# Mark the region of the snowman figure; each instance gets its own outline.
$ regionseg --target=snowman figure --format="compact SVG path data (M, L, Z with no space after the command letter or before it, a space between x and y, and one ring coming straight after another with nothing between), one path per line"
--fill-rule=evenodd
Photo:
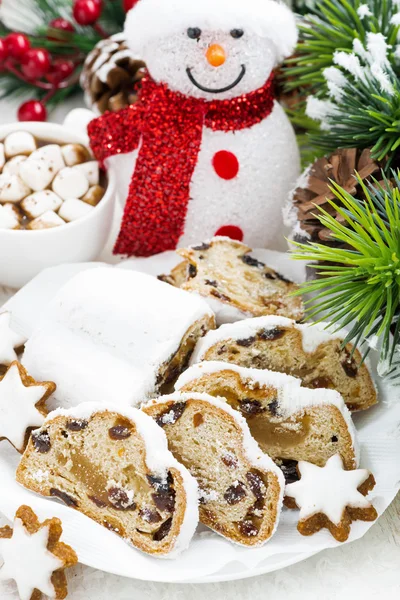
M140 102L117 113L108 113L88 124L94 155L117 173L118 193L125 206L121 229L114 250L118 254L147 256L206 240L215 235L225 235L256 247L280 248L284 242L282 208L299 175L299 156L294 132L282 108L274 97L273 69L293 52L297 39L297 30L293 13L280 0L138 0L126 17L125 36L134 56L145 61L148 71L142 85Z

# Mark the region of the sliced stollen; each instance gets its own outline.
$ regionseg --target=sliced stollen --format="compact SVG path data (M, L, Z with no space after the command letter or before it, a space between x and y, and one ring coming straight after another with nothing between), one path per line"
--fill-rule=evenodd
M171 271L170 275L159 277L164 281L182 289L197 293L206 298L216 314L218 324L232 322L252 316L275 314L301 320L305 314L301 298L289 296L299 288L298 286L261 262L250 256L251 249L242 243L223 237L215 237L210 241L176 251L186 260Z
M137 409L127 408L121 413L114 408L92 403L86 403L68 410L59 409L50 414L41 428L34 432L17 470L17 481L27 488L43 495L59 499L118 534L144 552L158 556L171 558L187 547L195 531L198 521L198 490L197 483L184 466L180 465L168 450L165 434L149 417Z
M347 334L343 330L335 333L327 331L328 323L299 324L292 320L275 316L265 316L222 326L217 331L208 333L198 344L192 358L192 363L208 360L221 360L225 362L231 362L240 366L274 370L295 376L302 380L303 386L311 388L328 388L337 390L343 397L349 409L355 411L367 409L377 403L377 393L367 365L362 359L360 352L349 343L342 349L342 343Z
M308 461L322 467L331 456L338 454L342 457L346 470L358 467L359 455L356 433L350 413L339 393L333 390L302 388L300 380L286 375L265 370L249 369L226 363L210 361L194 365L182 374L176 384L176 389L188 393L206 393L216 397L223 397L232 408L239 410L246 419L251 433L263 451L285 468L285 461Z
M223 400L214 398L206 394L186 393L176 393L151 402L141 409L156 420L167 436L169 448L177 460L188 468L199 484L201 522L230 540L245 546L259 546L266 542L276 530L281 510L284 487L284 479L280 470L267 455L263 454L251 435L246 420Z
M111 401L119 406L135 405L160 393L171 391L173 382L187 365L197 340L215 325L213 312L201 298L174 288L142 273L108 267L100 267L83 271L68 282L46 309L44 317L26 346L23 363L34 376L46 373L52 374L50 380L56 382L57 390L52 408L79 405L84 398L106 403Z

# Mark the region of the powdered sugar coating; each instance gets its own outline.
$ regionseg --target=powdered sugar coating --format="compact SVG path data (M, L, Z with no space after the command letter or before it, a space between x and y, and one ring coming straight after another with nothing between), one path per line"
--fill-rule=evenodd
M219 329L207 333L198 343L192 357L191 364L199 362L203 359L206 352L215 344L224 340L232 339L234 340L247 338L253 336L263 330L270 330L281 327L288 329L293 328L301 332L303 348L305 352L310 353L314 352L321 344L337 339L343 340L347 334L344 330L333 332L329 329L329 323L323 323L299 324L296 321L283 317L271 315L242 320L232 324L222 325Z
M56 592L51 579L53 572L63 567L65 563L47 549L49 537L49 526L41 527L36 533L30 534L26 529L20 519L15 518L12 537L8 539L0 539L0 555L5 562L0 569L0 581L11 579L16 581L20 600L30 600L35 588L50 598L56 598Z
M272 460L268 455L263 453L251 434L247 423L243 416L237 411L231 408L223 398L217 398L205 393L192 393L177 392L159 398L149 402L146 406L151 406L168 402L184 402L192 400L201 401L214 406L223 411L233 418L242 431L243 435L242 441L245 453L249 461L255 468L271 472L275 474L279 483L280 491L277 506L277 517L271 537L275 532L278 525L280 512L282 507L285 482L283 474L281 470Z
M26 342L26 338L12 329L11 324L11 313L7 311L0 313L0 365L4 365L8 366L15 360L17 360L17 356L15 349L19 348Z
M203 300L142 273L119 269L101 267L82 272L67 283L50 305L41 324L28 342L23 361L34 377L49 379L57 384L56 399L59 405L66 407L93 400L123 406L138 404L155 394L159 370L178 350L182 339L191 326L204 317L213 317L213 313Z
M168 449L167 439L163 430L157 425L153 419L138 409L126 407L121 410L111 404L105 405L101 403L88 402L69 409L59 408L49 414L45 420L44 425L60 416L89 420L96 414L105 412L116 413L133 422L139 434L142 438L146 448L145 461L150 471L163 480L167 479L168 471L172 468L176 469L181 475L186 495L186 508L183 521L173 549L165 558L174 558L181 552L187 548L195 532L198 522L198 483L185 467L176 460Z
M346 471L343 467L343 463L340 455L333 455L322 468L304 461L298 462L298 468L301 476L300 480L286 486L285 495L294 499L300 510L300 522L320 513L325 514L332 523L339 525L346 507L363 508L370 508L370 502L357 490L370 476L369 470L363 469Z
M301 387L301 380L285 374L262 369L254 369L242 367L233 364L216 361L206 361L192 366L181 375L175 385L175 389L179 390L187 384L201 377L205 374L211 374L226 371L238 373L244 382L251 387L255 385L272 386L277 389L279 412L283 418L287 418L310 407L325 405L335 406L342 414L352 440L356 464L359 465L360 451L357 439L357 433L349 410L339 392L329 389L311 389Z

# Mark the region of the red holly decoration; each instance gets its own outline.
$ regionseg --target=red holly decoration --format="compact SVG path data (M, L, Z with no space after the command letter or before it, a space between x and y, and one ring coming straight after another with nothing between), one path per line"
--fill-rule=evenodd
M53 61L50 71L46 74L46 78L49 82L54 84L58 84L65 80L72 75L75 69L75 65L73 61L62 59L57 59Z
M136 5L139 0L124 0L123 5L124 10L126 13L130 10Z
M38 48L27 50L22 59L22 64L21 68L24 75L31 80L40 79L49 72L51 65L50 55L47 50Z
M103 6L102 0L76 0L73 9L73 15L75 20L78 24L82 26L86 26L95 24L100 17L102 12Z
M5 38L5 42L7 46L8 52L11 57L17 59L21 58L30 48L30 42L27 36L21 33L11 33Z
M49 27L53 29L59 29L57 30L73 33L75 32L75 28L73 24L69 21L63 18L55 18L57 19L53 19L49 24Z
M43 103L37 100L31 100L24 103L19 107L18 114L18 121L46 121L47 117L47 112L46 108Z
M216 236L220 236L227 237L233 240L239 241L243 241L244 234L241 228L237 226L233 225L228 225L220 227L215 234Z
M9 51L8 53L8 48L5 40L0 38L0 65L4 63L8 57Z

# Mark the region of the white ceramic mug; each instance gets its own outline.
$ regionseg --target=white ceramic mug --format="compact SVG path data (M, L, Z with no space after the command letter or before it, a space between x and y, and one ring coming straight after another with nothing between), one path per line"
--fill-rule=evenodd
M115 190L115 176L111 171L108 175L108 182L106 192L100 203L86 216L81 219L58 227L41 230L0 230L0 284L15 288L20 288L45 268L67 263L84 262L95 260L99 255L107 241L112 225ZM38 122L24 122L0 126L0 142L10 133L19 130L28 131L40 140L44 140L53 143L79 143L87 145L87 137L84 130L80 132L70 126Z

